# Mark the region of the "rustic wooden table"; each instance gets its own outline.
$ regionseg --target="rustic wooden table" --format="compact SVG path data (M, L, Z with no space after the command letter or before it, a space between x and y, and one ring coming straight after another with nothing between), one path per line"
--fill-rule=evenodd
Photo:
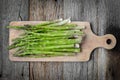
M119 49L120 43L120 14L120 0L0 0L0 52L0 80L120 80L120 70L119 72L120 64L120 47ZM29 21L35 20L39 21L46 20L51 20L61 18L66 18L70 17L74 21L87 21L91 23L92 29L96 35L103 35L107 33L111 33L115 35L117 39L117 43L116 47L112 50L108 51L102 48L98 49L94 51L89 62L62 62L64 63L56 62L27 62L11 62L8 57L8 48L7 50L9 36L8 31L6 28L10 21L18 21L31 20Z

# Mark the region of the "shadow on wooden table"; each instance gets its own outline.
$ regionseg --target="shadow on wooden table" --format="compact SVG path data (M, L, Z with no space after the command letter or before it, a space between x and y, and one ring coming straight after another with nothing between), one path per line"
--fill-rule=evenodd
M120 52L120 27L117 25L113 25L111 24L106 30L107 35L108 34L112 34L116 37L117 41L117 43L115 47L110 51L114 52L112 51L119 52Z
M108 26L108 28L106 29L106 33L108 33L112 34L116 37L117 41L117 44L116 45L112 50L108 51L108 60L107 64L108 64L107 68L106 77L109 77L109 80L120 80L120 69L119 71L120 67L120 26L118 25L112 25Z

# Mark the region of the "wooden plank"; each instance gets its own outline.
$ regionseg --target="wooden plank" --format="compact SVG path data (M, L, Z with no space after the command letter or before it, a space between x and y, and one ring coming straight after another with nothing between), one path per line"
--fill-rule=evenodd
M104 32L106 25L105 24L107 20L105 19L107 19L106 14L107 11L106 10L105 2L107 1L102 0L97 2L99 3L96 5L98 5L97 9L98 7L97 15L98 13L98 35L104 35L105 33ZM98 76L99 74L98 79L101 80L107 80L105 76L106 76L106 70L108 69L106 69L108 65L105 63L107 63L107 59L108 57L107 53L105 49L99 49L98 56L99 56L98 61L99 65L98 63Z
M92 24L91 25L93 32L95 32L97 35L97 27L98 29L97 22L97 4L96 0L64 0L64 14L65 18L70 17L75 21L75 20L84 21L88 21ZM93 80L97 80L98 78L98 61L97 63L98 58L97 55L98 51L96 49L96 52L95 50L93 54L92 52L91 59L89 62L81 63L65 63L64 66L64 75L65 73L64 78L66 80L75 80L73 79L80 80L88 80L86 79Z
M40 21L57 19L63 17L63 0L30 0L30 20L40 20ZM40 62L36 63L32 62L30 64L30 80L63 80L63 66L62 64L64 63L60 63L54 62L56 63L51 62L47 63L49 62Z
M101 27L100 32L103 32L100 34L104 35L102 34L110 33L115 35L117 39L117 43L116 47L112 50L110 51L106 51L104 55L100 56L101 58L101 60L98 62L102 61L103 63L102 59L104 59L104 58L102 57L107 56L105 60L104 64L108 64L104 67L106 69L105 74L105 80L120 80L120 70L119 72L120 64L120 47L119 49L120 45L120 34L119 36L120 32L120 0L114 1L116 0L100 0L98 6L99 4L99 12L98 10L99 16L98 15L99 19L99 26ZM104 75L103 73L99 71L99 73ZM99 77L101 77L100 75Z
M17 63L9 61L8 54L8 48L7 50L8 44L8 29L6 29L6 27L9 23L10 21L17 20L27 20L28 18L28 0L22 1L24 0L9 0L11 1L5 0L0 0L0 27L1 25L0 30L1 30L0 33L1 41L0 46L1 44L0 57L1 57L0 60L0 80L22 80L26 79L24 80L29 80L29 68L28 63L24 62L20 63L22 62L15 62Z

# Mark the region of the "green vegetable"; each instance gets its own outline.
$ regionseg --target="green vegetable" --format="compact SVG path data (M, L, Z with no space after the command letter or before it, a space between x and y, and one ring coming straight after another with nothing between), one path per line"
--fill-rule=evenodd
M15 56L26 57L24 56L43 57L62 56L71 56L76 54L74 53L79 53L80 51L80 47L77 48L73 45L77 44L79 45L81 43L82 37L84 34L82 30L85 27L79 27L78 25L70 23L70 19L63 20L63 22L61 19L59 20L45 22L37 25L33 25L17 26L8 26L8 28L16 29L18 30L22 30L25 32L19 36L21 37L16 38L12 40L13 42L14 43L9 46L9 49L16 49L16 51L14 55ZM77 38L72 38L75 36L77 36Z

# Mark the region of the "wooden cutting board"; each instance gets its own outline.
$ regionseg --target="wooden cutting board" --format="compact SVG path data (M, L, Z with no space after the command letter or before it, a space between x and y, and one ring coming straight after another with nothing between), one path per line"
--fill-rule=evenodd
M84 40L81 45L81 52L74 56L67 56L53 57L39 58L23 57L17 57L13 56L13 55L15 51L13 48L13 50L9 50L9 57L11 61L55 61L64 62L68 61L66 62L73 61L71 62L76 61L88 61L90 58L91 52L96 48L102 47L106 49L111 49L115 47L116 43L116 39L113 35L109 34L102 36L98 36L93 33L91 29L90 24L89 22L71 22L80 26L85 26L84 33L85 31L85 36ZM33 25L38 24L44 21L14 21L10 23L10 26L18 26L29 25ZM19 36L22 32L17 30L11 29L9 31L9 45L13 43L12 42L11 40Z

